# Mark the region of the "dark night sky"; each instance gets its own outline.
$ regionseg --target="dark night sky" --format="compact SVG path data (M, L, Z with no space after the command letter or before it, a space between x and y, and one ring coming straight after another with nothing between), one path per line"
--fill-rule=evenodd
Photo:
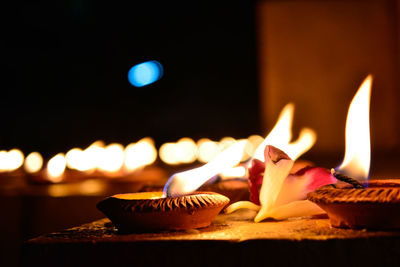
M14 1L3 8L3 40L5 45L2 58L5 68L3 72L0 103L2 118L0 142L2 150L18 146L26 153L35 150L49 154L65 151L74 146L85 146L98 139L108 142L116 141L125 144L145 136L153 136L159 146L164 141L174 141L184 136L218 138L228 135L242 137L259 132L259 126L254 6L253 1L238 1L234 3L226 1L189 1L182 3L143 1L132 1L123 4L111 2L101 4L96 1ZM164 77L159 81L146 87L136 88L128 84L127 73L131 66L153 58L164 65Z

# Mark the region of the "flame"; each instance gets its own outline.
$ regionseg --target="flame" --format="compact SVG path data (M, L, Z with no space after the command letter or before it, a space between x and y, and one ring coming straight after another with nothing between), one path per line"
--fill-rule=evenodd
M26 172L31 173L35 173L41 170L41 169L43 165L43 158L39 152L31 152L26 158L24 164L24 168Z
M59 153L49 160L47 164L47 177L50 181L55 182L60 182L63 178L63 174L65 170L66 164L66 160L64 154L60 153Z
M342 163L338 168L338 171L355 178L363 180L368 178L370 163L370 133L369 120L370 102L371 88L373 79L372 75L368 75L361 85L350 104L347 116L345 140L346 146L344 159Z
M295 141L282 147L282 150L286 152L293 160L295 160L300 156L306 152L315 144L317 137L316 132L313 130L309 128L303 128L300 132L298 139Z
M249 157L253 157L254 156L256 151L259 146L263 143L264 139L262 136L258 135L252 135L247 138L248 142L248 144L246 148L246 153Z
M282 110L279 117L277 122L274 127L268 135L261 144L257 148L254 154L254 158L264 162L264 152L266 145L270 145L274 146L278 148L286 153L294 160L310 149L315 143L317 138L315 131L311 129L307 128L303 128L300 133L299 138L295 141L290 143L292 136L292 130L291 132L294 110L294 104L289 102Z
M245 177L246 175L246 168L243 166L236 166L238 167L233 167L224 171L219 174L222 179L226 179L235 178Z
M254 155L254 158L264 162L264 152L266 145L272 145L279 148L283 146L287 146L290 141L292 137L292 133L291 130L293 118L294 108L294 104L289 102L282 110L280 114L277 122L271 131L261 144L258 147Z
M211 161L201 167L178 173L172 175L166 184L163 191L164 196L177 196L193 192L199 187L211 178L220 173L238 164L242 158L247 141L248 140L240 140L223 151L219 154Z
M154 145L154 141L150 138L143 138L136 143L132 143L127 146L124 151L124 166L127 171L133 171L145 166L153 163L157 158L157 151Z

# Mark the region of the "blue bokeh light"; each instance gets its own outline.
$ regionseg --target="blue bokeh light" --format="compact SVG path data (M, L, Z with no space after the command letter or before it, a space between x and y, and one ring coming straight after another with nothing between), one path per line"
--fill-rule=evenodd
M155 60L150 60L152 61L147 61L136 65L131 68L128 73L128 79L131 84L136 87L142 87L153 83L160 79L163 75L163 68L160 62L159 62Z

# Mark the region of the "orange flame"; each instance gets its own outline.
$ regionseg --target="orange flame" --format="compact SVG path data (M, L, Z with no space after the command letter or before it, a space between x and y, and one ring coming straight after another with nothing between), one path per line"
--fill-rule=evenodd
M285 152L294 160L310 149L315 143L317 138L315 132L311 129L307 128L303 128L300 133L299 137L295 142L290 142L292 137L292 125L294 110L294 104L289 102L282 110L279 117L277 122L271 131L260 145L258 146L254 155L254 158L264 162L264 151L266 146L269 145L275 146Z
M370 147L370 129L369 122L370 102L371 90L373 78L371 75L368 75L359 88L349 107L346 123L346 132L345 136L346 146L344 159L342 163L338 168L338 171L355 178L362 180L367 179L369 174L371 150Z

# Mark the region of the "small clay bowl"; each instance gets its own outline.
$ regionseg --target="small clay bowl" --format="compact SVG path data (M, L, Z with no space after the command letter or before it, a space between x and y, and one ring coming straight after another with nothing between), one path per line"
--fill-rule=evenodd
M107 198L97 204L97 208L105 214L114 224L119 231L124 233L135 232L143 232L165 230L179 230L208 227L216 216L229 202L229 198L219 194L211 192L198 192L178 197L162 197L162 192L142 192L140 193L118 194Z
M359 229L400 229L400 179L390 179L386 180L371 180L368 184L364 183L365 188L361 189L356 189L347 184L338 184L337 188L330 186L325 186L320 188L315 191L308 194L307 198L315 203L328 213L332 227Z

